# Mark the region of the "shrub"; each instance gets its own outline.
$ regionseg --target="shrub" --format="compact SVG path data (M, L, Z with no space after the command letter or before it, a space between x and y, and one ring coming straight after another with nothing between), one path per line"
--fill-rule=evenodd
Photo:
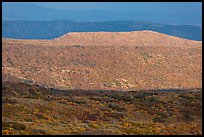
M72 45L75 47L80 48L84 48L84 46L78 45Z
M26 126L24 124L15 122L2 122L2 129L7 129L11 127L16 130L25 130L26 128Z
M152 97L150 98L149 98L145 101L153 102L154 103L159 101L156 97Z
M27 84L33 84L35 82L31 80L26 80L28 79L24 80L24 83Z
M156 117L152 119L153 122L157 122L162 123L166 121L164 118L160 117Z
M187 96L183 94L179 94L181 95L178 95L178 97L186 99L193 99L193 97Z
M68 100L69 102L73 102L80 105L83 104L87 104L87 102L81 99L77 98L69 98Z
M91 127L97 129L100 127L98 124L90 122L89 125Z
M25 121L29 122L33 122L34 121L30 118L26 118Z
M42 119L48 119L42 114L35 114L37 118Z
M183 119L186 121L190 121L194 120L193 116L192 116L190 111L186 110L184 110L183 113Z
M17 130L25 130L26 128L26 126L25 125L21 123L13 122L12 125L13 128Z
M140 93L136 95L135 94L135 98L140 99L145 99L145 97L154 95L154 93Z
M108 107L114 110L120 111L124 111L125 109L125 108L114 102L109 104L108 103Z
M14 99L8 98L3 98L2 102L3 100L3 103L15 104L19 103Z
M95 130L93 130L85 131L79 134L82 135L115 135L111 130L99 129Z
M127 95L123 94L124 95L116 94L111 94L107 96L118 100L120 100L118 101L122 100L126 102L132 102L134 98L135 97L131 95Z
M79 120L85 121L88 120L95 121L97 119L98 115L99 114L91 114L90 112L86 111L81 114L77 116Z
M102 84L106 87L111 87L113 86L109 83L104 83Z
M47 135L47 134L44 130L38 129L32 129L32 131L34 134L35 135Z
M124 127L123 130L129 134L140 135L153 135L157 134L157 132L152 125L138 122L133 122L132 125L131 125L128 127Z
M160 112L156 113L160 116L162 117L160 118L167 118L169 117L165 114Z
M124 118L124 114L122 113L108 113L106 114L105 115L105 116L110 117L117 119L119 119Z
M3 122L2 120L2 129L4 130L10 128L8 127L12 127L11 126L10 122Z

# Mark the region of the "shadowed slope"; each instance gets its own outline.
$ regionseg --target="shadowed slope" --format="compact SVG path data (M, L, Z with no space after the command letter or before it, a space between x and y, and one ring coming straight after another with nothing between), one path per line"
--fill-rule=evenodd
M106 135L114 134L118 135L123 134L146 135L153 135L157 134L166 135L173 135L177 134L182 135L190 134L195 135L202 134L202 89L179 89L174 92L158 92L162 90L153 90L149 91L143 90L136 92L127 92L107 90L62 90L50 88L46 88L33 84L27 84L23 82L19 82L14 80L15 81L3 81L2 96L2 134L31 134L35 135L42 134L40 135L51 134L64 134L62 135L71 134L108 134Z

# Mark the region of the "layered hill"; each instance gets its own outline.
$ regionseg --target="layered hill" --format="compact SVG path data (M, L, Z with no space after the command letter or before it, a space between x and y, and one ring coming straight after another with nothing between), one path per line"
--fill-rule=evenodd
M105 32L71 33L52 40L32 40L2 39L2 135L9 135L17 134L22 135L49 135L58 134L65 135L69 134L96 135L183 135L191 134L192 135L202 135L202 50L201 41L193 41L150 31L140 31L138 32Z
M52 40L27 40L3 39L2 48L3 57L2 60L2 65L3 76L7 79L10 77L14 77L25 81L62 89L81 89L85 90L89 89L94 90L120 90L125 91L147 89L174 89L197 88L201 88L202 74L202 52L201 41L195 41L184 39L150 31L137 31L133 32L96 32L70 33Z
M55 40L59 42L69 44L67 45L72 45L77 44L86 46L88 45L92 45L115 46L194 46L199 45L202 43L201 42L184 39L156 32L152 31L134 31L130 32L75 32L66 34L58 38L54 39Z

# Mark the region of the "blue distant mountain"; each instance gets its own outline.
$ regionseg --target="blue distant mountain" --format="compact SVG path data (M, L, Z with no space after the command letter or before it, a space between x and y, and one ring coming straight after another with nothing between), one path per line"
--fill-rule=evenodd
M196 14L185 14L167 13L159 12L135 11L125 11L121 12L111 11L95 10L83 11L79 9L73 10L63 10L47 8L36 5L31 3L19 2L3 2L2 5L2 19L5 20L72 20L84 22L96 22L105 21L126 20L141 21L154 22L167 24L192 25L200 25L201 27L202 21L202 15Z
M78 8L76 11L70 10L62 10L46 8L30 3L20 2L2 2L2 36L5 38L28 39L50 39L58 37L66 33L73 32L83 32L106 31L112 32L125 31L151 30L171 35L189 39L194 40L202 40L202 28L201 24L202 20L198 15L193 15L185 14L181 17L180 15L167 13L159 13L131 12L115 12L96 10L85 11L81 11ZM195 24L193 25L182 25L184 24ZM153 22L159 22L157 23L151 23Z
M5 38L26 39L52 39L60 36L67 33L72 32L96 32L98 31L117 32L135 31L142 30L150 30L155 31L166 34L179 37L193 40L197 40L201 41L202 39L202 27L190 25L173 25L154 23L145 22L133 21L116 21L94 22L81 22L66 20L43 21L35 21L7 20L3 20L2 23L2 37Z

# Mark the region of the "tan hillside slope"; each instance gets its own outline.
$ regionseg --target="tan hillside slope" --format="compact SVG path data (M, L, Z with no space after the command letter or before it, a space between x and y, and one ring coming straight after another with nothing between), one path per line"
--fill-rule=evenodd
M54 40L21 40L3 39L2 48L2 71L4 76L12 76L26 80L31 80L37 83L59 88L70 89L91 89L98 90L102 89L111 90L119 90L126 91L131 90L154 89L166 89L177 88L181 89L186 88L202 88L202 49L201 42L192 41L165 35L149 31L143 31L139 32L127 32L107 33L109 32L71 33L63 36Z
M202 43L198 41L194 41L176 37L152 31L134 31L132 32L75 32L66 34L60 37L55 39L55 41L59 41L63 44L74 45L97 45L116 46L194 46L199 45Z
M150 31L144 30L146 31L142 31L122 32L76 32L68 33L60 37L56 38L52 40L32 40L14 39L2 38L3 42L21 44L21 43L26 44L35 44L36 46L40 45L41 46L45 45L48 46L68 46L73 45L94 46L200 46L202 45L202 41L195 41L176 37L156 32L152 31Z

